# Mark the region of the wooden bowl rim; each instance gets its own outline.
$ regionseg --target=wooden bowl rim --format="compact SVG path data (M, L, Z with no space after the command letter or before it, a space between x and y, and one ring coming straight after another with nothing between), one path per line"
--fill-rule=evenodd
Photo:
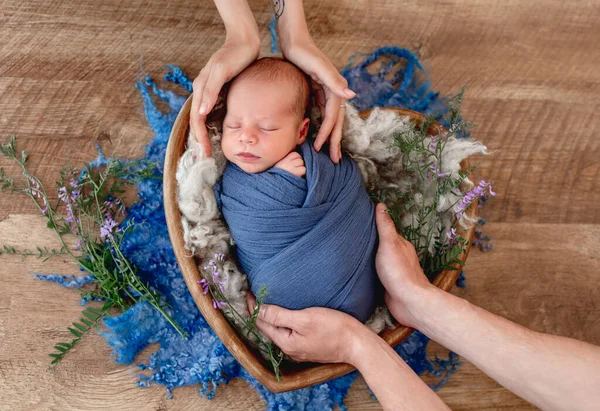
M281 375L279 382L272 371L265 366L229 323L221 311L212 308L212 299L209 294L203 295L196 282L202 278L196 264L195 258L186 254L181 223L182 216L177 203L177 189L176 172L179 159L185 150L191 102L191 95L178 114L171 131L165 155L163 183L163 198L168 231L175 255L188 289L201 313L213 330L230 352L250 374L271 392L278 393L307 387L339 377L356 369L351 364L317 364L301 370ZM389 345L395 346L408 337L415 330L402 326L389 330L385 330L379 334ZM460 266L456 265L457 270L444 270L434 279L433 284L448 292L456 282L460 272ZM466 231L460 228L458 232L469 242L458 258L464 262L468 255L475 230L474 226ZM392 107L379 107L385 110L393 110L399 114L418 120L425 118L423 114L411 110ZM471 217L477 216L477 204L475 201L466 212ZM372 109L359 112L362 119L368 117ZM463 169L468 166L468 159L460 163Z

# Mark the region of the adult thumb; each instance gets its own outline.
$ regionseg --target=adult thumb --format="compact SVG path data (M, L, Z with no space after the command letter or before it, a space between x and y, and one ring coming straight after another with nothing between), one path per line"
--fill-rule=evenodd
M297 315L297 312L293 310L289 310L276 305L263 304L259 310L259 319L273 326L294 329L295 323L295 315Z
M379 237L382 242L398 237L398 234L393 220L387 211L387 207L383 203L379 203L376 207L375 217L376 219L376 224Z

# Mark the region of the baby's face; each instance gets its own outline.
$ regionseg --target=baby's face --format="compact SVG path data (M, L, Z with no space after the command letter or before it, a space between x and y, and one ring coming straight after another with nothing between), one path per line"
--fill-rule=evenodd
M227 97L227 113L223 121L222 149L225 156L229 161L237 165L247 173L256 173L264 171L270 168L292 151L305 140L309 119L301 119L289 109L295 104L293 88L287 82L268 82L260 80L243 79L232 84Z

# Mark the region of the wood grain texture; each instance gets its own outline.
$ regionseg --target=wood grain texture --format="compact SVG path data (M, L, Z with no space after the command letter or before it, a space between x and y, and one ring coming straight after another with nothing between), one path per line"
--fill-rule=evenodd
M600 247L600 117L600 33L598 22L600 3L594 0L482 1L453 0L397 1L369 0L305 0L306 19L316 42L339 69L358 51L369 52L383 44L418 49L436 89L447 95L467 84L463 114L480 126L472 133L494 152L477 174L493 183L498 195L483 210L489 222L484 231L494 238L494 250L485 254L473 249L467 269L467 288L453 292L487 309L534 329L600 344L599 262L597 251ZM193 77L224 40L224 28L212 1L103 0L23 2L0 0L0 141L15 133L21 146L30 152L32 168L50 188L68 155L75 166L95 157L94 143L98 138L108 154L137 158L153 136L144 119L140 95L133 85L143 72L159 79L166 64L177 64ZM99 336L92 335L53 372L46 371L51 345L67 336L66 327L80 313L79 294L31 279L30 272L76 274L76 267L61 258L45 263L2 255L0 263L0 410L166 409L262 410L265 404L242 380L222 387L211 402L196 394L194 386L176 390L172 401L160 387L141 389L135 386L135 370L107 360L110 350ZM533 409L463 360L462 368L438 394L453 408L460 410ZM0 197L0 244L58 246L31 203L2 193ZM263 0L249 2L261 30L263 55L270 51L270 6ZM352 388L346 402L350 409L380 409L359 380ZM433 344L432 352L445 352Z

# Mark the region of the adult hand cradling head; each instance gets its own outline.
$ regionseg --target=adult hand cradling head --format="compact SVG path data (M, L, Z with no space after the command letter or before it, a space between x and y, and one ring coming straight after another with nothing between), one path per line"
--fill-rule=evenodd
M312 85L316 92L317 102L321 108L323 120L313 147L318 151L329 138L330 144L330 159L337 164L341 157L341 136L344 117L343 103L346 99L355 97L355 93L348 88L348 83L327 57L315 44L306 26L301 2L292 2L283 9L278 11L278 30L281 40L281 48L283 56L300 68L313 80ZM190 119L190 127L197 140L203 147L207 156L211 154L210 144L206 127L206 117L214 107L220 91L225 84L239 74L259 56L260 42L258 27L246 2L238 2L232 3L228 0L217 0L215 3L224 22L227 32L225 43L210 59L194 81Z

